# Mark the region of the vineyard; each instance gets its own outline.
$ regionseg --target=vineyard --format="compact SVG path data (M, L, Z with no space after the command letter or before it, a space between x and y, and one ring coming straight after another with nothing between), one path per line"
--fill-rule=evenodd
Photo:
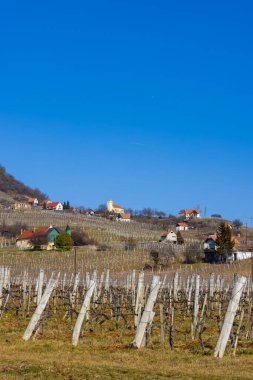
M97 218L52 215L53 224L62 226L75 224L91 234L100 242L111 243L111 249L96 250L89 246L66 252L19 252L12 246L3 245L0 251L0 340L3 351L0 366L0 378L81 379L85 378L118 379L161 379L174 378L197 379L243 378L250 379L252 371L251 356L253 352L253 289L251 277L251 262L244 261L220 265L203 264L185 265L173 262L166 266L158 265L150 266L150 252L148 248L160 233L159 229L140 223L125 225ZM22 221L30 225L49 225L48 215L38 214L34 219L34 213L24 213ZM19 213L11 214L7 212L0 215L5 224L15 223L21 220ZM121 245L125 239L135 239L136 245L127 247Z
M118 351L123 350L154 350L173 353L180 351L202 356L233 356L251 352L252 348L253 308L252 285L246 266L226 265L221 276L216 265L214 273L209 273L210 267L192 268L187 272L182 266L176 271L171 270L153 273L134 270L130 272L114 272L109 269L74 273L70 265L66 272L57 271L55 263L55 272L50 271L49 262L42 258L35 257L35 263L40 263L43 269L37 270L28 261L16 260L13 255L9 267L1 265L0 274L1 337L6 329L7 341L14 338L25 341L33 347L34 343L63 340L74 347L95 347ZM68 255L64 253L61 261L66 263L58 268L62 270L68 268ZM232 275L235 270L240 270L245 276ZM1 261L6 261L6 255L2 256Z

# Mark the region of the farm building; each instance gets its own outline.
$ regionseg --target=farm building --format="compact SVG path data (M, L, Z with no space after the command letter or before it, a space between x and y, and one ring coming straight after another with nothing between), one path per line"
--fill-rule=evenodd
M119 214L116 219L117 221L124 222L130 222L131 220L131 214Z
M46 205L52 202L51 200L47 199L44 200L40 202L40 206L43 206L41 207L46 208Z
M86 210L82 210L81 213L86 215L89 216L93 216L95 214L94 210L90 209L84 209Z
M39 202L37 198L29 198L27 202L32 206L38 206Z
M180 210L178 215L180 216L178 217L184 217L182 218L186 219L200 218L200 210L198 209L182 209L184 210Z
M46 204L46 209L48 210L61 211L63 210L63 206L61 202L51 202Z
M107 208L108 212L118 214L124 214L124 208L122 206L114 204L112 200L110 198L107 203Z
M163 241L170 242L176 244L177 242L177 236L175 232L173 231L165 231L161 236L159 241L161 242Z
M208 236L208 237L204 242L204 247L205 261L210 262L218 261L222 261L218 254L217 256L217 251L216 240L217 236L216 234L212 234ZM235 245L234 247L235 251L237 249L239 245L239 242L236 238L232 236L231 239L231 241L233 241Z
M14 202L16 203L12 204L11 208L14 210L31 210L32 207L31 204L30 204L26 202Z
M187 231L189 228L188 224L184 222L180 223L177 223L176 228L177 231Z
M23 230L17 238L16 241L16 245L18 249L23 250L28 250L37 248L42 249L50 250L54 249L54 245L56 236L59 234L59 230L52 226L48 226L50 227L43 227L35 228L28 230Z

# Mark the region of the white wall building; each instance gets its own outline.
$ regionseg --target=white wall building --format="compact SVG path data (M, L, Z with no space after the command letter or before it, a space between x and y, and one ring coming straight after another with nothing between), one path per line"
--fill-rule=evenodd
M177 242L177 236L175 232L173 231L168 231L164 233L163 233L160 238L160 242L164 241L169 242L176 244Z
M190 228L189 227L187 223L181 222L183 223L178 223L176 226L176 231L186 231Z

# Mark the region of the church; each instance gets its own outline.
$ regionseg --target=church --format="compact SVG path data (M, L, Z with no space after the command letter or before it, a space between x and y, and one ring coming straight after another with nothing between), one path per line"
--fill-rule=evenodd
M124 214L124 209L123 207L119 205L113 204L113 202L110 198L107 203L107 208L108 212L118 214Z

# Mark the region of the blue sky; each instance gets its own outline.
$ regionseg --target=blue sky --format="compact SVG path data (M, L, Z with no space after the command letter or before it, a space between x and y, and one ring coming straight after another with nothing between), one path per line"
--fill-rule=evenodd
M75 205L96 206L106 201L108 197L125 206L139 209L148 206L175 213L180 209L200 206L207 214L218 213L230 218L241 217L246 223L252 215L252 139L253 135L252 122L253 61L252 42L253 28L251 19L253 7L250 1L148 1L70 1L10 1L0 4L0 113L1 149L0 161L8 171L29 185L40 188L56 200L69 200Z

